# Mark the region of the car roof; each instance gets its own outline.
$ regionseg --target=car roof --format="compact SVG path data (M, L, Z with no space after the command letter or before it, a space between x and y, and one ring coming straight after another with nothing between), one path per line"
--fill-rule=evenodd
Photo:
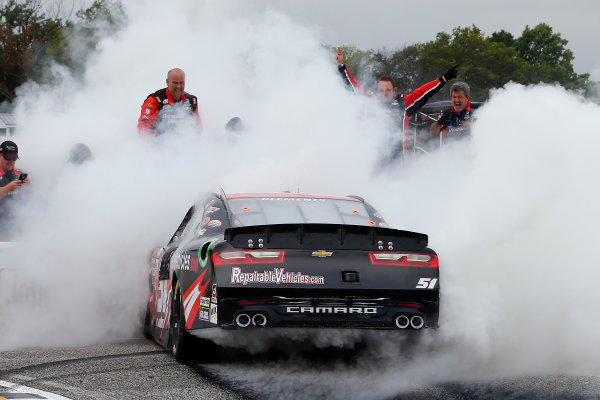
M307 194L289 193L241 193L239 194L227 194L226 199L253 198L308 198L319 199L342 200L349 201L362 202L360 198L355 197L343 196L314 195Z

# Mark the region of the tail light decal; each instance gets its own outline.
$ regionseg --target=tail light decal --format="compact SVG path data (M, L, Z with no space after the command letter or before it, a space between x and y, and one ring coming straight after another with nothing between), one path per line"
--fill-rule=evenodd
M432 254L401 252L371 252L369 254L372 265L390 265L410 267L420 267L439 268L439 263L437 255Z
M238 250L234 251L225 251L213 253L212 259L215 266L220 265L258 264L280 264L284 262L285 252L283 251L271 251Z

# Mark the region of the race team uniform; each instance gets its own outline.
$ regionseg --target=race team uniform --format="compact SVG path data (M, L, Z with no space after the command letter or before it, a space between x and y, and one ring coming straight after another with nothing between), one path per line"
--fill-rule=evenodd
M446 118L445 125L442 126L441 131L443 141L449 140L453 141L467 137L470 137L470 131L471 130L461 125L463 121L469 121L472 117L471 108L471 104L469 100L466 106L459 114L455 112L454 105L450 111L450 114L448 118Z
M201 126L201 122L198 110L197 97L183 91L180 101L174 101L166 87L157 91L146 98L141 108L141 114L137 125L139 133L148 133L161 134L173 128L182 118L182 116L187 114L195 116L199 125Z
M393 158L401 151L403 158L407 156L412 145L410 142L410 134L408 129L410 117L415 114L423 105L446 84L440 77L436 79L421 86L409 94L400 94L395 97L393 102L387 104L388 109L391 116L400 130L402 139L401 147L394 149ZM345 65L338 66L338 70L342 76L346 84L356 93L366 94L366 92L352 75Z

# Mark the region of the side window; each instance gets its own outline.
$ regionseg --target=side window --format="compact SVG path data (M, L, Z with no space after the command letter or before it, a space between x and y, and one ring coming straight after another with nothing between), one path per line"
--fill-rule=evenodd
M188 211L184 217L178 228L172 237L169 242L169 244L179 241L180 241L183 236L183 233L186 227L192 218L194 214L195 210L195 206L192 206Z
M221 200L216 197L213 197L204 203L204 208L201 220L196 223L194 234L197 236L212 235L222 233L229 225L227 213Z

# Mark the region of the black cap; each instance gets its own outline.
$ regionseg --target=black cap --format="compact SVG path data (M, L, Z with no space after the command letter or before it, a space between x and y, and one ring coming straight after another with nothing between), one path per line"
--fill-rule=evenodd
M4 141L0 146L0 154L7 160L13 161L18 159L18 149L17 144L11 141Z

